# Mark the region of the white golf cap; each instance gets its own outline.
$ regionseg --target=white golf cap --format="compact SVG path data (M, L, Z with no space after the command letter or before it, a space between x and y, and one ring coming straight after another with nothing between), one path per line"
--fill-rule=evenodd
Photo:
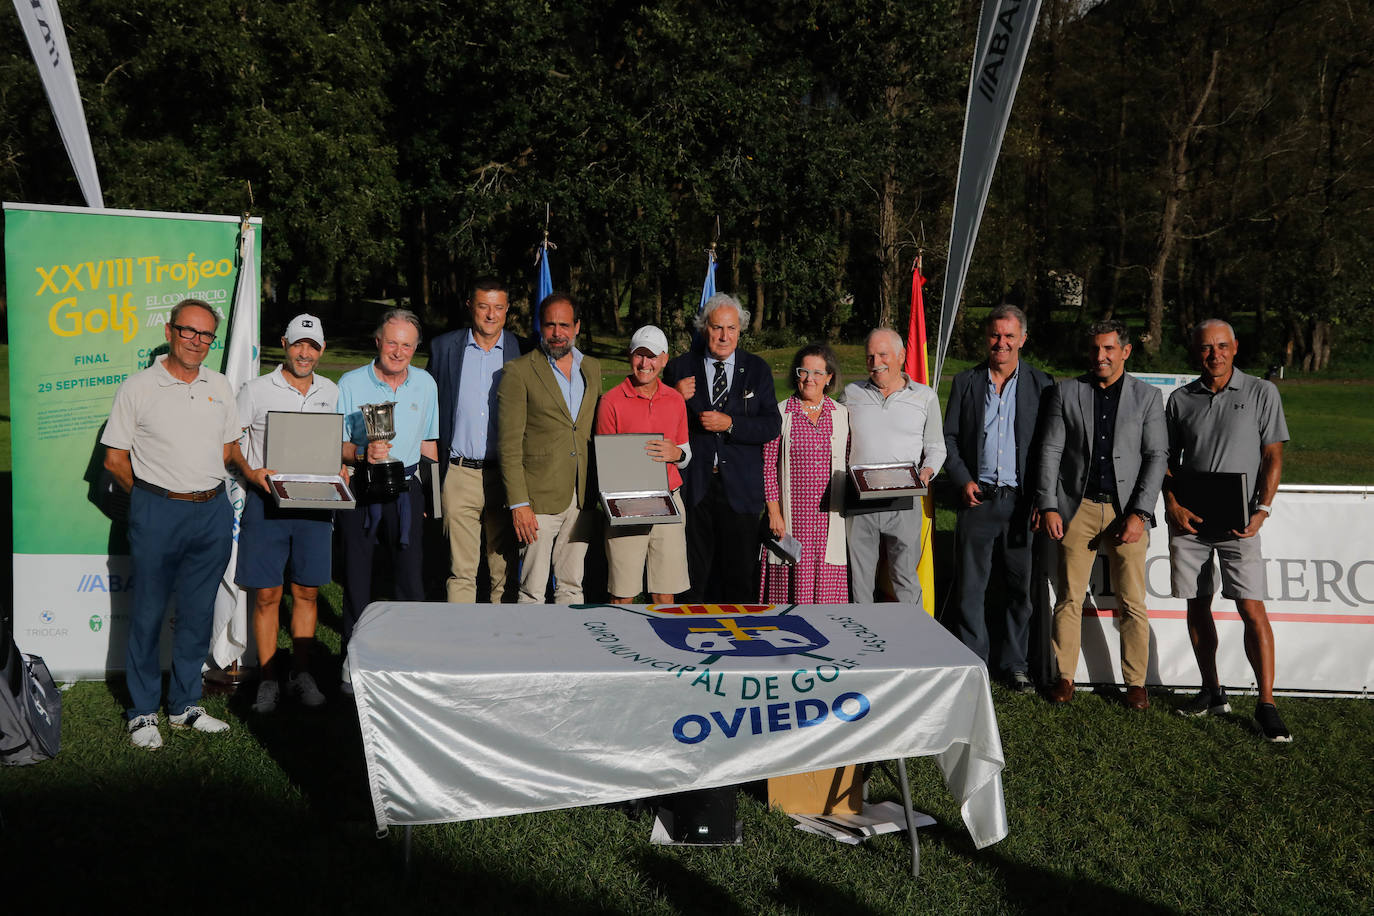
M646 349L656 355L668 353L668 342L664 332L654 325L647 325L634 332L629 344L629 352L633 353L639 349Z
M325 343L322 324L318 318L309 314L302 314L297 316L288 324L284 336L289 346L303 339L308 339L323 347Z

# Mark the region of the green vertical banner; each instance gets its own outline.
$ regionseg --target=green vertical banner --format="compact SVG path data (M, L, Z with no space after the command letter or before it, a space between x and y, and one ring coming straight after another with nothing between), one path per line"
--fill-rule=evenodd
M221 316L220 335L204 365L222 371L238 270L239 217L4 204L5 250L13 469L14 583L15 634L25 651L42 655L60 677L98 677L122 667L130 581L123 513L128 501L103 471L103 448L98 444L115 390L126 377L146 367L165 342L165 327L172 306L188 297L204 301ZM259 247L250 269L261 263Z

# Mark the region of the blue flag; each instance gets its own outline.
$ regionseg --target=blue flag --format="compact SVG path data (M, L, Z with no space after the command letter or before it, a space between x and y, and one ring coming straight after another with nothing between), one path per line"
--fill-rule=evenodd
M545 298L553 292L553 288L549 263L549 254L550 248L546 240L541 247L538 260L539 268L539 274L537 284L537 294L533 311L533 332L536 339L540 337L540 322L539 307Z
M704 308L707 301L716 294L716 282L715 275L718 261L713 250L708 253L708 265L699 304L699 315Z

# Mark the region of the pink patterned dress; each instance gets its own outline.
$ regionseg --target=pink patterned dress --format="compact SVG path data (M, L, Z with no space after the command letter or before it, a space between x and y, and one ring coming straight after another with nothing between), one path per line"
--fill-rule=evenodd
M832 416L836 402L825 398L817 425L811 424L799 399L794 396L785 401L785 409L791 415L790 440L785 443L780 438L766 444L763 450L765 500L779 501L778 460L780 447L788 447L791 507L783 507L789 533L802 544L802 557L795 566L768 562L766 548L761 562L760 601L764 603L841 604L849 602L848 566L824 563L824 556L830 517L821 507L826 504L831 475Z

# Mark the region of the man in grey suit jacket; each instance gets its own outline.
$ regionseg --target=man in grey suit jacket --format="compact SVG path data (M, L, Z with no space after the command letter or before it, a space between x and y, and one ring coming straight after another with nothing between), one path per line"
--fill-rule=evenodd
M985 323L988 358L983 362L954 376L944 417L945 471L958 489L959 504L955 536L958 565L958 606L950 629L1016 691L1035 693L1028 669L1031 605L1032 551L1031 519L1033 506L1035 453L1032 444L1043 396L1054 385L1052 377L1018 358L1028 336L1026 316L1017 306L1003 304L990 312ZM1002 560L1003 607L989 615L984 602L997 554Z
M1154 525L1153 513L1167 467L1168 439L1161 393L1152 387L1125 374L1125 363L1131 352L1127 329L1118 321L1103 321L1090 326L1087 338L1088 374L1056 385L1042 414L1042 453L1036 497L1042 528L1060 544L1056 581L1058 601L1054 610L1053 643L1060 678L1050 692L1051 701L1062 704L1072 698L1081 637L1081 610L1093 563L1099 551L1107 556L1119 606L1122 675L1127 687L1127 707L1141 711L1149 706L1145 685L1149 650L1149 626L1146 606L1145 565L1149 528Z

